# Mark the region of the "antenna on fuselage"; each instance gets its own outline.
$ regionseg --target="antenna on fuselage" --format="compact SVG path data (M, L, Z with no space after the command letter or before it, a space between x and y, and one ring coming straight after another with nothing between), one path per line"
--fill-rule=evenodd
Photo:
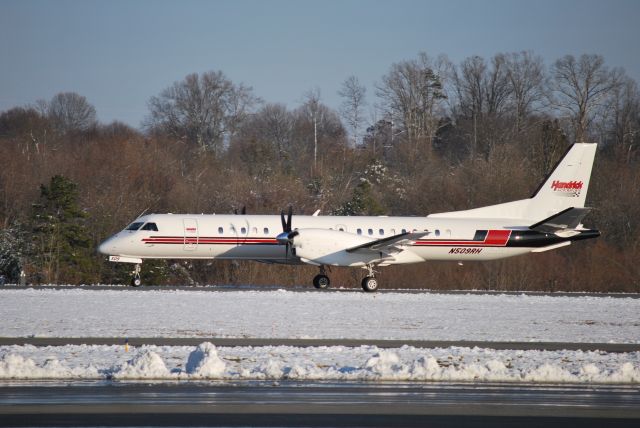
M148 207L144 209L136 218L139 218L143 216L150 208L151 207Z
M244 205L241 210L240 214L242 215L246 215L246 205ZM233 209L234 215L238 215L238 209L236 208Z

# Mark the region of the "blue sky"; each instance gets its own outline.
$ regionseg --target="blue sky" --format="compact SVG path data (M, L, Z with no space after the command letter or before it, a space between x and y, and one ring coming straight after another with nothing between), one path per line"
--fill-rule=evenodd
M50 98L58 92L73 91L85 96L96 108L101 122L119 120L137 127L147 114L147 100L189 73L221 69L232 81L254 87L255 93L266 101L284 103L291 108L298 106L305 91L320 88L323 102L336 109L340 102L337 92L346 77L355 74L368 88L368 102L374 103L374 85L394 62L414 58L423 50L433 57L444 52L456 63L470 55L490 56L496 53L531 50L543 57L548 64L566 54L598 53L604 55L608 66L624 67L629 75L640 82L640 0L546 0L424 1L327 0L321 1L164 1L152 0L106 1L0 0L0 111Z

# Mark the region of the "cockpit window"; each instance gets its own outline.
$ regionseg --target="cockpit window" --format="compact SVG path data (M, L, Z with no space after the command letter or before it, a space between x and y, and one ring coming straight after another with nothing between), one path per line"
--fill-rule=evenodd
M141 228L141 230L152 231L158 231L157 225L155 223L151 222L147 223Z
M125 230L134 231L138 230L144 223L142 222L134 222L125 229Z

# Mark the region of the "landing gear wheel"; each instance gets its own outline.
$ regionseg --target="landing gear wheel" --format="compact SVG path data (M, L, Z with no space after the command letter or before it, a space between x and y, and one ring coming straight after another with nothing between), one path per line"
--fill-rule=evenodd
M141 280L140 275L136 275L132 278L131 283L131 285L134 287L139 287L142 285L142 281Z
M314 287L318 289L325 289L329 287L330 285L330 280L328 276L323 274L319 274L314 277L313 282Z
M366 292L375 292L378 288L378 282L376 278L371 276L366 276L368 277L364 277L361 283L362 289Z
M136 287L138 287L142 285L141 277L140 272L141 274L141 266L140 264L136 264L134 268L133 275L131 282L131 286Z

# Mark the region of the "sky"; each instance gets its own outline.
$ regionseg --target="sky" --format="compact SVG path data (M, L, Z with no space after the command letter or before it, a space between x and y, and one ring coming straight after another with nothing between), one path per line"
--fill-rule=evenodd
M375 101L375 85L395 62L416 58L420 51L433 56L444 54L457 63L469 56L478 55L488 58L497 53L530 50L543 57L547 65L567 54L594 53L604 55L607 66L624 68L628 74L640 83L640 1L634 0L461 0L433 1L393 0L253 1L69 0L0 0L0 112L48 99L60 92L78 92L95 106L100 121L106 123L117 120L138 128L148 113L147 100L189 74L220 70L235 83L242 83L253 88L255 94L267 102L286 104L290 109L300 106L305 92L318 88L322 101L330 107L338 108L341 100L337 93L346 77L354 75L367 87L367 101L371 106Z

